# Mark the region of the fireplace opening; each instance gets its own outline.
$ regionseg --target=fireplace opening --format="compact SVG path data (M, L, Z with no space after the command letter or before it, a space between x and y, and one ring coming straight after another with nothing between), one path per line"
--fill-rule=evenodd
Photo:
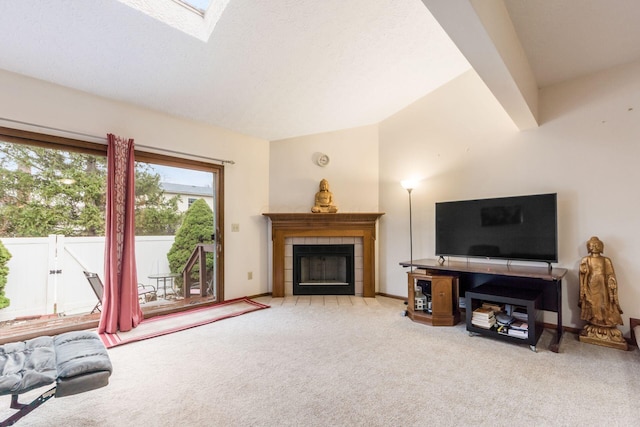
M337 245L293 245L293 295L355 295L354 254L354 245L335 244Z

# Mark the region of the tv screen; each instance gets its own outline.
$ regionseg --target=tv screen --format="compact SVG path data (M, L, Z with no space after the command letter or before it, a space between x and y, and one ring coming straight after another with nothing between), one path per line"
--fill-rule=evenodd
M487 199L443 202L436 203L436 240L435 244L436 256L479 257L512 260L558 262L557 229L557 193L530 195Z

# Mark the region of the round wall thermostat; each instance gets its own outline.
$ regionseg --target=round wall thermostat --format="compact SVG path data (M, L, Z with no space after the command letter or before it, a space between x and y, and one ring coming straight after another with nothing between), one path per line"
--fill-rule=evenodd
M328 165L330 161L330 157L325 154L320 154L317 159L317 161L316 161L319 166L324 167Z

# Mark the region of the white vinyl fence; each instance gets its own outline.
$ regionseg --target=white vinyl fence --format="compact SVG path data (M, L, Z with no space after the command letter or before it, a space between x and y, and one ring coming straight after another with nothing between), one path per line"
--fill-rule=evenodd
M11 302L10 306L0 310L0 321L13 319L19 317L57 313L74 314L89 312L95 306L97 299L82 271L96 272L104 281L104 237L67 237L59 235L52 235L45 238L2 238L1 240L12 256L8 264L9 272L5 293ZM144 236L136 238L136 263L139 283L156 285L155 279L148 279L148 275L170 272L166 255L174 242L174 236Z

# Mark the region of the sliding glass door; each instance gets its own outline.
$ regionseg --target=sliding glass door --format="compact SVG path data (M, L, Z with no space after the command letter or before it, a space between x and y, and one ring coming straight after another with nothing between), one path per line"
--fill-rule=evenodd
M168 210L162 211L153 210L148 207L141 208L136 214L136 235L139 242L136 253L138 264L145 270L138 275L148 279L148 283L158 288L158 296L167 299L185 297L208 297L220 301L221 293L219 289L218 270L220 249L219 244L218 193L219 172L215 170L196 170L183 167L137 162L136 170L152 172L145 175L148 181L138 178L136 182L141 194L149 195L148 187L159 189L159 193L154 195L153 206L163 202ZM206 271L204 275L205 286L200 285L200 263L196 262L188 272L189 280L185 284L183 275L189 261L198 256L200 248L204 248ZM166 248L166 252L156 250L161 245ZM150 245L155 246L155 250L149 250Z
M20 317L87 313L95 306L96 298L83 273L87 271L103 275L106 185L106 145L4 128L0 128L0 241L9 253L8 272L0 292L1 300L0 321ZM156 293L141 293L141 303L151 305L153 300L179 301L186 296L224 301L222 236L223 224L223 166L206 162L136 151L135 229L138 282L143 286L154 286ZM207 245L204 292L198 292L201 286L183 286L182 273L186 260L198 245Z

